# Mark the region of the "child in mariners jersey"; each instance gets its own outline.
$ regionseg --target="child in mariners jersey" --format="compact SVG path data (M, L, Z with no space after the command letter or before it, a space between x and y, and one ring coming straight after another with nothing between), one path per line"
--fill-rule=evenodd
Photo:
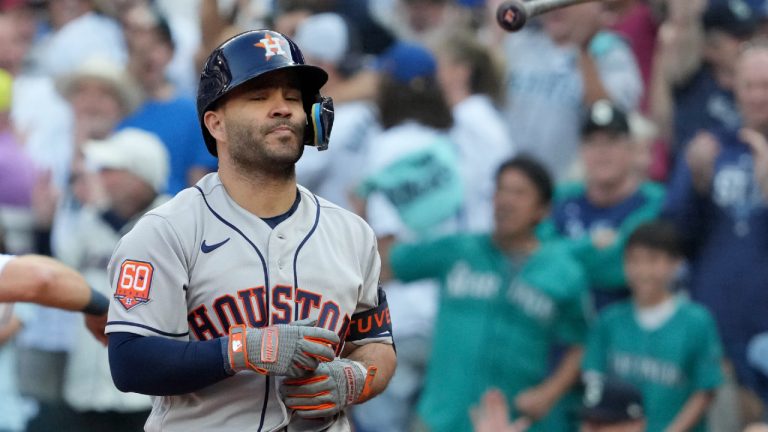
M682 250L674 227L665 222L658 221L640 225L628 238L624 256L624 264L632 295L632 300L611 305L602 312L590 334L583 364L585 376L596 373L617 376L637 386L642 392L646 411L648 431L706 431L704 416L712 400L715 390L722 382L721 362L722 350L713 318L705 308L673 293L669 289L681 262Z

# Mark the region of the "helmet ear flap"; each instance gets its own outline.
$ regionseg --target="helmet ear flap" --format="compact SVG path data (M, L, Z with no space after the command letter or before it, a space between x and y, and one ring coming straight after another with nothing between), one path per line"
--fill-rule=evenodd
M308 113L307 126L305 133L305 144L315 146L320 151L327 150L334 119L334 110L332 98L328 97L318 96L317 101L312 104Z

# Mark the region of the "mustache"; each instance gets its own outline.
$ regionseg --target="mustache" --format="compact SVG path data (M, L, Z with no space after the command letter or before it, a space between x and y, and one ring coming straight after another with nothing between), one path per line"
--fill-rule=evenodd
M272 123L259 127L259 132L262 134L266 134L276 128L280 127L285 126L291 129L296 135L300 135L304 129L304 125L287 119L281 119L275 121Z

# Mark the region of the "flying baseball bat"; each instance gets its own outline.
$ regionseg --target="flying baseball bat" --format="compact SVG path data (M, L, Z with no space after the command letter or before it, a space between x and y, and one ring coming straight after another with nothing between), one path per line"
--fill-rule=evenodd
M597 0L533 0L526 2L519 0L504 1L498 8L496 16L498 24L505 30L509 32L515 32L519 30L526 24L527 20L538 15L554 10L578 4L594 1Z

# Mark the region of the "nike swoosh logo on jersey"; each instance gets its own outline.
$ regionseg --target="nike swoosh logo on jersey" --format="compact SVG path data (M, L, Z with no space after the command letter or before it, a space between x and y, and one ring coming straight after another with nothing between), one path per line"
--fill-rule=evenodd
M206 254L211 252L228 242L230 238L225 239L225 240L215 244L209 245L207 245L205 240L204 239L201 245L201 251Z

